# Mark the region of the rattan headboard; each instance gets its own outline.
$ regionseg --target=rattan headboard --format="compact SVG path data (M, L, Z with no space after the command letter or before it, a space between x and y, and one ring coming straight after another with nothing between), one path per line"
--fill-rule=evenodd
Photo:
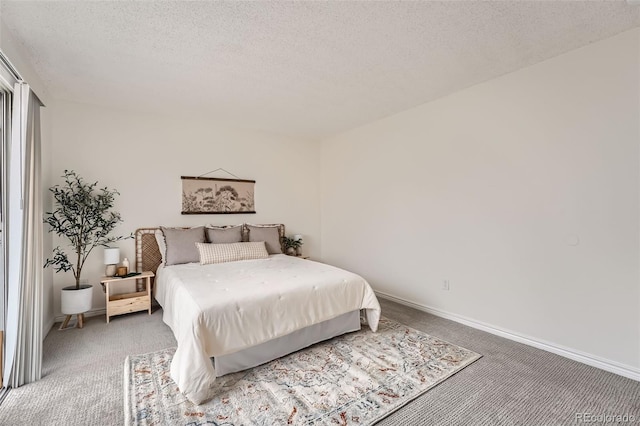
M135 235L136 265L136 272L151 271L155 273L162 260L160 252L155 235L156 232L161 232L160 228L141 228L136 230Z
M162 259L156 238L156 233L161 233L160 227L154 228L141 228L136 230L135 235L135 254L136 252L135 266L137 272L150 271L156 273L158 267L161 263ZM282 246L285 234L285 226L282 224L272 224L268 225L254 225L257 226L277 226L280 238L281 246ZM248 234L247 224L243 224L243 237ZM285 252L283 247L283 253Z

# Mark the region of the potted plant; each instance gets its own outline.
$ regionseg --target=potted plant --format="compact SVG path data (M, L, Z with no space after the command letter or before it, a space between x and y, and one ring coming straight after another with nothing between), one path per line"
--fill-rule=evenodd
M69 258L66 252L59 246L53 250L53 256L45 261L45 267L53 267L56 272L66 272L71 270L75 279L75 285L63 288L61 295L61 310L68 318L74 314L81 314L91 309L92 293L93 286L89 285L80 285L81 274L86 260L93 249L99 246L107 246L111 243L130 237L114 236L108 236L122 220L120 214L111 210L113 206L115 195L119 195L118 191L105 188L97 189L97 182L90 184L85 182L79 175L72 171L64 170L64 184L54 186L49 189L54 196L55 210L46 213L44 221L51 227L49 231L67 239L73 255L73 263Z
M287 237L285 236L283 240L283 244L285 249L286 254L294 256L298 255L298 251L301 246L302 246L303 242L301 239L296 239L293 237Z

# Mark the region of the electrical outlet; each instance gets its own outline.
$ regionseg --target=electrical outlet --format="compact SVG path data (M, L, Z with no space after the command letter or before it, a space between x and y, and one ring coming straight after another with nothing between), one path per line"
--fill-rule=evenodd
M448 291L450 290L450 281L448 280L443 280L442 287L443 290Z

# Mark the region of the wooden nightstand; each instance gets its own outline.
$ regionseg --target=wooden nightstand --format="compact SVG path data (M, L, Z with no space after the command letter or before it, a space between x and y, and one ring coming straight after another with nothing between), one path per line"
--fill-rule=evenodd
M110 317L127 313L148 310L149 315L151 315L151 302L152 298L151 291L151 278L155 276L153 272L147 271L135 276L125 278L113 277L103 277L100 282L105 287L106 307L106 322L109 323ZM110 296L110 286L118 282L128 282L139 279L146 279L146 291L114 295Z

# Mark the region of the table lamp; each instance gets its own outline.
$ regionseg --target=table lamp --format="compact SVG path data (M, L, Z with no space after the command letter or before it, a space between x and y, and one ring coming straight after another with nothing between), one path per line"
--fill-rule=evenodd
M104 248L104 263L106 266L105 272L105 276L109 277L113 277L115 274L117 265L120 261L120 253L119 248Z
M299 234L295 234L292 238L296 241L300 241L300 245L296 248L296 254L297 256L301 256L302 255L302 251L301 247L303 243L303 236Z

